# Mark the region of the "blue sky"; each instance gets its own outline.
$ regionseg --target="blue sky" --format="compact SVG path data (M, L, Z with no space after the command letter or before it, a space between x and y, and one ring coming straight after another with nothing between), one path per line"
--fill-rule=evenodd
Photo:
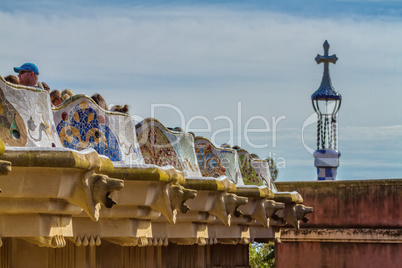
M102 8L119 7L124 8L161 6L163 7L176 6L204 6L206 5L227 8L236 8L256 10L267 10L292 14L314 16L320 17L337 16L341 14L345 14L383 16L401 16L402 6L401 1L395 0L387 0L383 1L379 0L328 0L324 1L316 0L303 1L297 0L280 1L260 0L245 0L241 1L225 0L205 0L201 1L187 0L178 1L164 0L149 0L145 1L131 0L122 1L122 0L113 1L97 0L72 0L68 1L38 0L31 1L27 0L18 1L8 0L4 0L2 5L4 10L12 10L24 8L31 10L37 8L40 10L52 10L56 8L64 7L64 12L66 7L70 7L75 8L79 7Z
M152 115L152 107L159 105L155 110L154 116L167 126L187 125L198 129L195 133L213 139L216 145L229 141L263 157L271 155L280 163L279 180L316 180L316 175L312 156L308 148L315 149L316 129L310 96L320 85L323 67L313 61L317 54L323 54L322 44L326 39L331 46L328 53L338 55L339 61L330 67L333 86L344 96L339 115L339 149L342 153L338 179L400 178L402 171L402 108L401 103L402 5L400 1L81 1L17 1L3 0L0 9L0 33L3 37L0 46L0 75L5 76L12 73L12 68L26 62L35 62L41 71L40 80L48 83L52 89L70 88L76 93L91 95L96 92L104 96L108 104L130 104L132 114L139 120ZM261 129L269 125L269 131L249 133L247 142L243 134L247 122L250 128ZM267 145L265 149L250 144ZM207 125L207 120L212 129L206 132Z

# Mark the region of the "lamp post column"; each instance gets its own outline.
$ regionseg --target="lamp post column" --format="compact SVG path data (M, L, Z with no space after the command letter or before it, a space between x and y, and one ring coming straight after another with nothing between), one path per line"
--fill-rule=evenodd
M324 49L324 55L318 55L315 59L318 64L323 63L324 67L323 77L319 89L311 95L313 108L317 114L317 150L313 153L315 160L314 164L317 169L317 180L336 180L337 167L339 166L339 158L341 154L337 149L337 114L341 105L342 96L333 88L329 72L329 63L335 64L338 59L335 54L330 56L328 55L329 45L326 40L323 45Z

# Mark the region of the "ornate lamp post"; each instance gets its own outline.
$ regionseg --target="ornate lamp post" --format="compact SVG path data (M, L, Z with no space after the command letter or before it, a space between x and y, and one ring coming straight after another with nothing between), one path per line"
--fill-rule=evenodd
M315 59L317 64L324 63L324 71L322 81L319 89L311 95L313 107L318 116L317 125L317 149L314 153L315 160L314 164L317 169L318 180L335 180L337 169L339 162L340 153L337 149L337 113L341 105L342 96L336 91L332 85L329 73L329 63L335 64L338 59L335 54L331 56L328 55L329 45L326 40L323 45L324 49L324 56L318 55Z

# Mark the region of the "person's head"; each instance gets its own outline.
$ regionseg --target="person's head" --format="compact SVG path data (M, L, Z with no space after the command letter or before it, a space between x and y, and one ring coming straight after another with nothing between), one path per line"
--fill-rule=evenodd
M31 86L38 86L38 78L39 72L38 68L35 64L31 63L26 63L19 67L14 67L14 71L19 74L18 75L20 85Z
M111 111L115 111L128 114L129 113L129 109L128 105L120 106L122 105L114 105L111 109Z
M177 132L184 132L184 130L180 127L174 127L173 130Z
M9 75L3 78L8 82L15 84L19 84L19 81L17 77L13 75Z
M108 110L107 105L104 99L100 94L97 93L90 97L99 105L99 106L105 110Z
M65 89L61 92L61 96L63 100L64 101L68 99L73 96L74 96L74 93L69 89Z
M50 91L50 87L44 82L41 82L42 85L44 90L46 90L48 93Z
M57 106L63 102L62 97L61 99L61 94L59 90L54 90L50 92L50 94L51 102L52 106Z
M225 143L223 144L219 147L224 148L230 149L231 147L229 144Z

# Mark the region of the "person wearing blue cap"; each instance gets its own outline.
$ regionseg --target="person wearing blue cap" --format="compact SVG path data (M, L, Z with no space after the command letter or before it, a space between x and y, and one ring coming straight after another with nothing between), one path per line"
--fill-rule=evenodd
M25 63L20 67L14 67L14 71L19 74L18 75L20 85L30 86L35 87L39 87L38 84L38 78L39 72L38 68L35 64L31 63Z

